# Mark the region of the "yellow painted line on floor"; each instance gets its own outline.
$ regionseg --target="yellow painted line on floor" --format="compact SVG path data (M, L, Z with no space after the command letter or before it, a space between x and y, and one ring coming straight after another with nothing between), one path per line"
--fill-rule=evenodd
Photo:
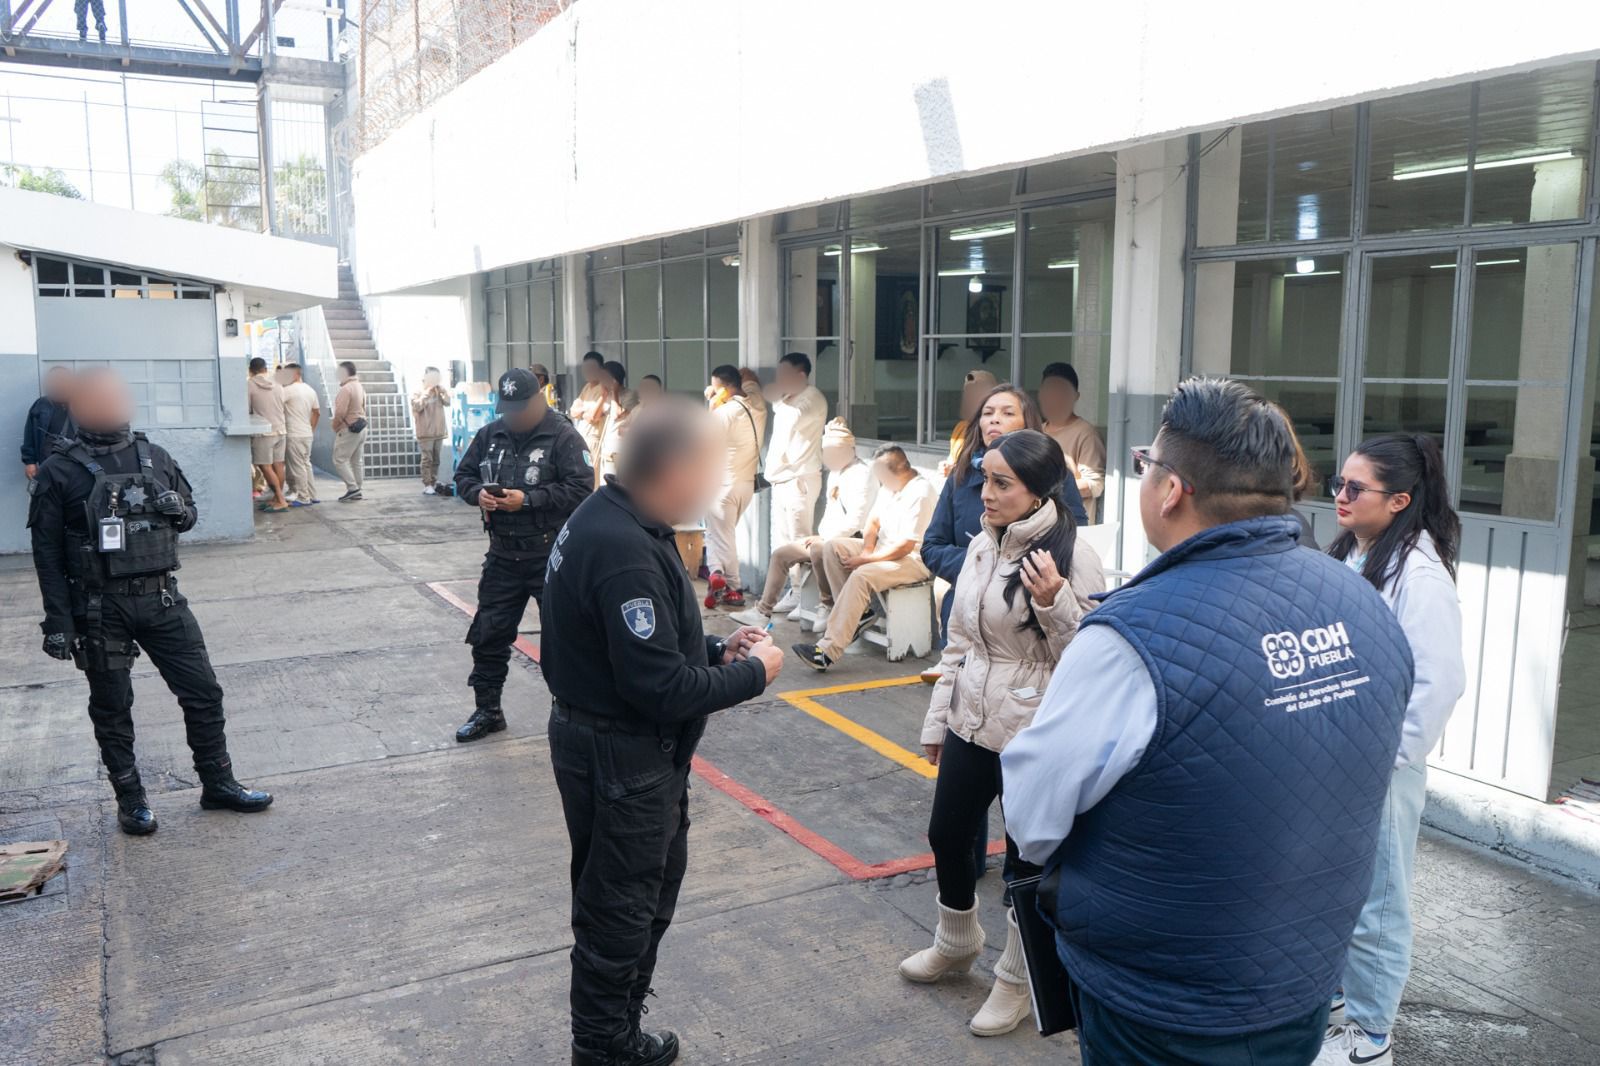
M903 748L874 731L817 702L813 696L832 695L920 683L920 677L909 678L862 682L778 694L781 698L797 709L836 729L884 757L926 778L936 778L937 770L920 755Z

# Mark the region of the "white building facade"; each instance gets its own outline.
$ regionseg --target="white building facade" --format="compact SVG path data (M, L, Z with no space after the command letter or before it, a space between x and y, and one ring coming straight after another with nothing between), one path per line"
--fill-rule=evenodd
M812 356L818 384L863 439L901 441L930 466L945 449L966 371L980 366L1033 389L1045 364L1070 361L1081 377L1084 413L1106 436L1110 460L1103 517L1119 526L1122 566L1133 569L1148 556L1130 491L1128 448L1151 440L1165 394L1190 372L1238 376L1287 408L1320 474L1330 474L1363 436L1394 430L1433 434L1444 447L1465 530L1460 580L1471 684L1432 763L1452 775L1541 800L1600 767L1600 673L1590 679L1589 536L1598 505L1594 484L1600 188L1595 171L1600 24L1583 4L1551 3L1512 32L1422 5L1359 4L1332 20L1316 9L1273 4L1133 5L1095 10L1057 3L791 5L584 0L354 162L355 273L385 354L489 379L511 365L547 364L573 395L577 361L589 348L695 395L721 362L769 369L786 350ZM1307 500L1320 540L1332 539L1331 503ZM758 565L766 553L756 524L747 548Z

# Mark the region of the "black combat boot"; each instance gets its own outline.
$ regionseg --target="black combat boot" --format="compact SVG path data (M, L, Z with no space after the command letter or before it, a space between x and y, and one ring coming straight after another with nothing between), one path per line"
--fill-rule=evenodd
M110 781L117 797L119 826L123 832L132 835L147 835L155 832L158 827L157 819L148 805L147 798L137 768L110 775Z
M633 1029L620 1043L605 1051L597 1051L583 1048L574 1044L572 1056L572 1066L665 1066L676 1061L679 1053L678 1037L670 1031L651 1033Z
M456 742L465 743L479 739L491 733L506 730L506 721L500 705L500 692L479 691L476 698L476 708L465 724L456 731Z
M203 809L224 809L242 813L252 813L264 810L274 801L270 793L249 789L242 785L233 777L231 760L225 756L219 759L195 765L203 785L200 802Z

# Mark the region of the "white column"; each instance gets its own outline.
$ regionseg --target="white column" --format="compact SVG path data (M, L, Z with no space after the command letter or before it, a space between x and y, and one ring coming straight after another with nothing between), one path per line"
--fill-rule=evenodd
M589 308L589 280L587 274L587 255L579 254L564 256L562 268L563 367L554 369L557 374L566 374L566 388L561 391L569 404L575 397L581 382L579 367L583 354L592 347Z
M774 215L745 221L740 228L739 309L740 365L757 369L765 383L770 384L780 353L783 278L780 253L775 239L776 221ZM743 582L758 598L770 556L770 491L756 496L738 525L736 540Z
M1109 466L1123 475L1107 477L1105 514L1121 516L1122 567L1134 571L1148 559L1148 550L1139 513L1136 479L1132 479L1126 454L1129 446L1149 443L1158 431L1161 409L1179 378L1184 282L1186 140L1179 138L1119 151L1113 262L1110 372L1112 409L1108 434Z
M851 342L849 346L850 406L848 421L857 437L869 439L878 437L878 420L875 394L876 372L874 349L876 334L876 253L860 253L852 255L850 263L850 320L847 325Z

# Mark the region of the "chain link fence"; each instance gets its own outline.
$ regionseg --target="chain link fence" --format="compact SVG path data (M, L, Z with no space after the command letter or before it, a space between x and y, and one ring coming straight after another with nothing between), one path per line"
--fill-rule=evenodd
M359 24L359 104L335 135L336 150L348 160L378 144L399 126L544 27L577 0L362 0Z

